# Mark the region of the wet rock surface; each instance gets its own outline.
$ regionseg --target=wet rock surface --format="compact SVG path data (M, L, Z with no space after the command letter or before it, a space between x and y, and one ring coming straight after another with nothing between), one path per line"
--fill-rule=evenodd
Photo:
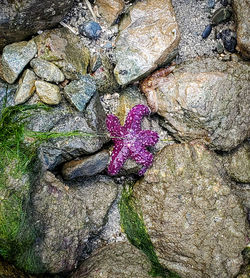
M120 85L125 85L141 78L155 69L159 65L165 62L170 58L178 44L180 39L180 35L173 8L170 1L166 0L158 0L156 1L150 0L145 2L137 2L131 9L127 17L124 18L120 24L119 28L120 32L116 44L115 57L116 55L116 65L114 72L117 80Z
M162 116L165 120L164 126L179 140L185 140L202 139L213 148L226 151L232 149L245 140L249 134L249 123L250 119L247 112L250 101L249 100L247 76L249 75L249 68L248 64L233 62L221 62L216 59L199 59L187 63L175 68L171 74L158 80L158 84L150 91L157 93L147 93L149 104L153 105L152 109Z
M8 45L4 48L1 61L2 67L2 71L3 79L9 83L11 84L14 83L17 78L24 68L30 61L35 55L37 51L36 44L32 40L28 42L24 41L15 43Z
M171 270L175 271L182 277L217 277L226 278L233 277L239 270L242 261L241 252L245 245L246 228L245 223L245 215L239 200L232 193L230 189L230 183L225 177L220 164L213 153L200 144L178 144L166 147L156 157L153 167L146 173L144 179L135 185L133 196L138 202L138 210L142 212L145 224L161 264Z
M233 8L236 16L237 28L237 34L238 46L240 49L242 53L246 58L250 58L250 31L250 22L249 18L250 8L249 2L246 0L234 0L233 3Z
M58 180L51 172L45 172L38 180L32 196L33 215L37 230L41 232L42 236L36 248L38 249L41 256L41 260L44 265L45 269L51 273L64 272L72 270L80 257L83 250L88 239L91 235L91 233L100 231L105 222L105 217L112 203L116 197L117 190L114 182L108 177L102 176L98 176L90 180L83 181L71 187L64 184Z
M77 271L70 277L73 278L97 278L101 277L124 278L129 277L144 278L148 278L152 277L148 273L150 270L150 264L146 257L143 253L127 242L123 242L109 245L99 250L95 253L81 265Z
M16 0L12 1L4 1L6 0L0 2L0 52L4 46L12 42L20 41L31 35L36 33L37 31L52 27L58 23L72 6L73 0L60 1L52 0L38 1L40 0L26 0L20 1Z

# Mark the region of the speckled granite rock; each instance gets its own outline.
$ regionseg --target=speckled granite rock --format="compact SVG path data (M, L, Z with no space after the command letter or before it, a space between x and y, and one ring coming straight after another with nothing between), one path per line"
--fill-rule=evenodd
M84 44L79 37L75 35L66 28L61 28L45 31L40 35L35 37L34 39L37 45L38 53L38 57L45 60L52 62L60 68L64 74L66 78L71 79L76 79L79 73L83 75L86 74L90 58L90 54L88 48Z
M120 243L110 244L105 247L98 250L89 258L79 266L79 268L70 278L102 278L106 277L119 278L126 278L130 277L139 278L148 278L153 277L148 273L150 270L150 263L145 255L140 251L130 244L126 242L118 242Z
M240 49L241 53L247 58L250 58L250 21L249 17L250 11L250 4L248 0L233 0L233 8L236 16L237 28L237 44Z
M157 66L165 62L173 56L174 51L178 45L180 39L180 35L173 8L170 0L149 0L145 1L138 1L131 9L128 15L121 22L119 28L120 32L116 42L115 57L116 55L116 65L114 72L117 80L120 85L125 85L139 79L153 71Z
M232 149L245 140L249 134L250 118L249 114L250 104L249 84L248 80L250 68L248 63L238 62L222 62L215 58L209 58L205 59L198 59L184 63L174 69L172 73L158 81L158 85L154 87L156 94L147 94L148 104L154 103L153 109L164 118L163 126L167 128L179 141L188 141L196 139L201 139L212 148L227 151Z
M232 278L238 273L242 262L241 252L247 244L246 239L247 230L245 220L245 214L238 198L232 194L229 181L223 173L223 169L215 154L199 144L176 144L164 148L155 158L152 168L147 171L143 179L134 186L133 196L137 204L138 210L142 213L146 227L160 262L165 267L176 272L183 278Z
M41 78L47 81L52 82L61 82L65 79L64 75L58 67L52 63L42 59L38 58L35 58L31 60L30 64L36 74Z
M18 83L19 83L15 96L15 105L25 103L33 94L35 90L35 81L37 78L33 71L28 69L26 70L25 70L21 78L20 78Z
M51 28L59 22L72 6L74 1L72 0L59 1L55 0L46 0L42 1L38 0L17 0L7 1L5 0L0 2L0 52L5 45L13 42L22 40L31 35L36 33L37 31Z
M35 55L37 51L36 45L33 40L27 42L25 41L14 43L6 46L3 51L1 62L2 69L1 69L3 77L4 80L11 84L14 83L17 78L24 68Z
M109 177L103 176L99 176L74 185L73 187L67 186L61 182L50 172L45 172L38 180L33 191L32 200L32 206L33 218L36 228L40 232L41 237L36 247L41 257L41 261L48 273L66 272L74 269L80 257L88 239L92 233L98 233L102 228L105 222L105 217L112 203L116 197L117 191L116 185Z

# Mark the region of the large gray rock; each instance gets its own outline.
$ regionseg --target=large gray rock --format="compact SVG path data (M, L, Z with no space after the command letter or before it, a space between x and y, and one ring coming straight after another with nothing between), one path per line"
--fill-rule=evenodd
M12 1L4 0L0 2L0 52L4 46L10 43L22 40L31 35L36 33L37 31L51 28L59 22L72 6L74 1L72 0L59 1L55 0L46 0L42 1L38 0L14 0Z
M250 4L248 0L233 0L233 8L236 16L237 28L237 44L240 49L241 53L247 58L250 58L250 21L249 17L250 11Z
M141 78L151 72L159 65L165 62L173 57L174 51L178 45L180 39L180 35L173 8L170 0L149 0L145 1L138 1L131 9L129 13L122 21L119 27L120 32L116 42L115 57L116 55L116 66L114 70L115 77L120 85L125 85Z
M14 83L17 78L24 68L35 55L37 51L36 45L34 41L32 40L27 42L25 41L20 42L11 44L6 46L3 51L2 58L0 62L1 74L3 79L7 82L11 84Z
M5 105L7 106L14 105L15 103L14 98L17 87L17 84L15 84L11 85L1 79L0 80L0 114L2 109Z
M145 255L140 251L130 244L126 242L119 242L117 243L108 245L105 247L98 250L87 259L84 263L80 265L78 270L74 274L69 277L72 278L102 278L100 277L125 278L131 277L138 278L148 278L153 277L148 273L151 267L150 263Z
M232 278L237 274L242 263L241 252L246 244L246 217L239 199L230 190L230 181L226 179L221 164L213 153L200 144L176 144L164 148L155 159L153 167L146 172L144 179L138 182L134 187L133 197L137 203L138 211L141 211L145 224L159 260L163 267L176 272L183 278Z
M41 257L41 261L46 271L51 273L66 272L74 269L86 245L89 238L92 234L98 234L105 223L105 218L112 203L116 197L117 193L117 189L116 185L111 178L104 176L99 176L83 182L78 183L73 186L67 186L61 182L50 172L45 172L36 183L33 191L32 200L32 204L33 220L37 230L41 235L40 239L37 243L36 248Z
M155 93L148 92L147 96L149 104L153 104L152 109L162 116L165 121L163 125L180 141L188 141L196 139L201 139L212 148L225 151L233 149L247 138L249 134L250 118L249 114L250 104L249 83L248 81L250 69L248 63L238 62L223 62L216 59L209 58L205 59L199 59L185 63L177 67L166 77L159 78L158 82L152 89Z

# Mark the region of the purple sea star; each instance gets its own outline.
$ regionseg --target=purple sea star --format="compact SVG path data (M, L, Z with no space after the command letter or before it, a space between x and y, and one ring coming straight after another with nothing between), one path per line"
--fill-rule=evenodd
M111 161L108 168L108 173L111 175L116 175L119 171L127 159L131 158L139 164L144 165L141 169L138 174L143 175L153 162L153 155L146 148L149 146L155 145L158 141L159 137L157 133L153 131L149 130L141 130L141 124L142 118L150 114L150 110L147 106L139 104L133 107L129 112L126 118L124 126L121 126L119 119L114 114L109 114L106 119L106 123L108 130L111 135L115 145L111 157Z

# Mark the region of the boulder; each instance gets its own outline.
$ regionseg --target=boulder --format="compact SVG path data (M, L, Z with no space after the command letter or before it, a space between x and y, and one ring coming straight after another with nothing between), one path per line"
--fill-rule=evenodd
M206 58L204 59L198 59L184 63L176 67L169 75L158 78L151 90L146 91L148 103L152 109L164 118L162 125L170 131L177 140L182 141L189 141L197 139L201 139L213 149L228 151L234 148L245 140L249 136L250 116L249 118L250 103L249 84L248 80L249 72L249 63L231 61L227 62L220 61L215 58Z
M0 52L4 46L13 42L20 41L36 33L37 31L51 28L61 21L64 16L69 10L72 6L74 2L73 0L60 1L54 0L46 0L42 1L36 0L21 0L23 1L15 0L12 1L4 0L0 2Z
M183 278L233 278L239 271L242 261L241 252L247 244L246 239L247 231L245 214L240 201L231 191L230 184L220 162L212 151L207 150L205 145L197 144L177 144L165 147L155 158L152 168L147 171L143 179L135 184L132 197L136 203L137 210L143 217L145 225L154 247L159 260L162 266L177 273Z
M139 1L133 5L127 16L121 21L119 28L119 35L116 42L115 56L116 58L116 66L114 70L115 77L120 85L125 85L139 79L153 71L159 65L173 59L177 47L180 39L180 35L173 8L170 0L149 0L145 1Z

